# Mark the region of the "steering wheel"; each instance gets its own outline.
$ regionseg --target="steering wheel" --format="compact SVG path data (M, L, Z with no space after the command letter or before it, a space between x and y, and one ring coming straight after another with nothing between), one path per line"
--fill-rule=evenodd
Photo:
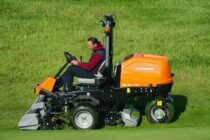
M73 60L77 60L76 57L67 52L64 52L64 54L66 58L67 62L69 62L69 63Z

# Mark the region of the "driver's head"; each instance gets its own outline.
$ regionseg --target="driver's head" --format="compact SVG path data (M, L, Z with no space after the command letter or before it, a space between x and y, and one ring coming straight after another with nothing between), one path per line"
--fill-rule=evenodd
M89 37L87 41L88 48L89 47L92 51L96 46L97 48L97 45L99 42L97 38L95 37Z

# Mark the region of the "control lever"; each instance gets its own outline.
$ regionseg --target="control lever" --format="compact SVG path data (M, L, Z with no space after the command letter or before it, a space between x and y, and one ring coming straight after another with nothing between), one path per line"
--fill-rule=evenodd
M80 62L82 62L83 57L81 55L80 58Z

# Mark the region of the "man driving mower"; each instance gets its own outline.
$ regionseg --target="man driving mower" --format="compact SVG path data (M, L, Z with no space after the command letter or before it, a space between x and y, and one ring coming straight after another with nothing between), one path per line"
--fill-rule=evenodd
M101 63L105 60L105 49L101 43L96 37L89 37L87 41L88 48L92 50L93 51L88 63L84 63L77 60L73 60L69 63L73 64L67 68L67 69L61 77L61 79L59 79L60 83L59 85L63 85L63 91L66 92L70 92L74 89L72 89L73 81L74 76L81 78L92 78L96 77L94 76L99 68Z

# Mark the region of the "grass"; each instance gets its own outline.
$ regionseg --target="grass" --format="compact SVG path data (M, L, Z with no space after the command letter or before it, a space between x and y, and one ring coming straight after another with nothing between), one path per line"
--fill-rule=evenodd
M103 43L104 39L103 28L99 25L99 20L107 13L113 13L116 17L117 24L114 33L114 63L120 60L124 57L132 53L155 54L169 56L172 72L175 74L172 94L175 100L176 108L178 114L176 121L170 124L157 125L153 125L147 122L144 116L140 126L129 130L129 135L134 134L131 138L136 139L135 135L154 138L155 134L159 133L157 129L161 128L161 132L165 133L166 138L175 130L182 136L180 131L185 131L184 127L193 127L188 129L194 135L185 138L196 136L195 130L199 135L205 132L205 136L209 136L207 133L208 128L197 129L196 127L206 127L210 125L210 85L210 54L210 1L206 0L201 1L193 0L132 0L134 1L125 0L119 1L103 0L99 1L95 0L89 1L73 0L1 0L0 2L0 109L1 113L0 118L0 130L5 131L2 135L11 134L12 138L16 137L20 139L22 134L29 138L33 135L35 137L44 136L46 133L56 137L57 133L53 132L24 132L16 131L18 122L21 117L27 110L35 98L33 91L34 86L50 75L52 75L61 67L65 60L63 56L63 51L68 51L77 56L83 55L84 60L87 60L91 53L86 46L86 39L90 36L97 36ZM107 136L109 132L114 133L116 139L118 131L120 133L119 137L124 138L123 132L128 130L115 127L105 127L103 130L97 131L84 132L84 136L93 134L99 137L103 136ZM68 138L72 133L75 137L81 133L73 131L61 131L59 135L65 133ZM115 132L114 128L121 129ZM151 136L149 130L153 131Z
M78 139L78 140L86 138L87 139L95 140L102 139L100 140L109 139L116 139L125 140L130 139L137 140L141 139L154 140L154 139L158 140L167 139L174 140L181 139L190 140L194 139L199 140L209 140L210 136L209 134L210 128L208 127L194 127L192 128L176 128L154 129L137 129L133 128L125 129L126 128L115 130L117 129L103 130L81 131L70 130L56 131L26 131L28 132L20 131L12 131L0 132L1 139L4 140L22 140L24 135L24 139L26 139L35 140L40 138L48 140L57 140Z

